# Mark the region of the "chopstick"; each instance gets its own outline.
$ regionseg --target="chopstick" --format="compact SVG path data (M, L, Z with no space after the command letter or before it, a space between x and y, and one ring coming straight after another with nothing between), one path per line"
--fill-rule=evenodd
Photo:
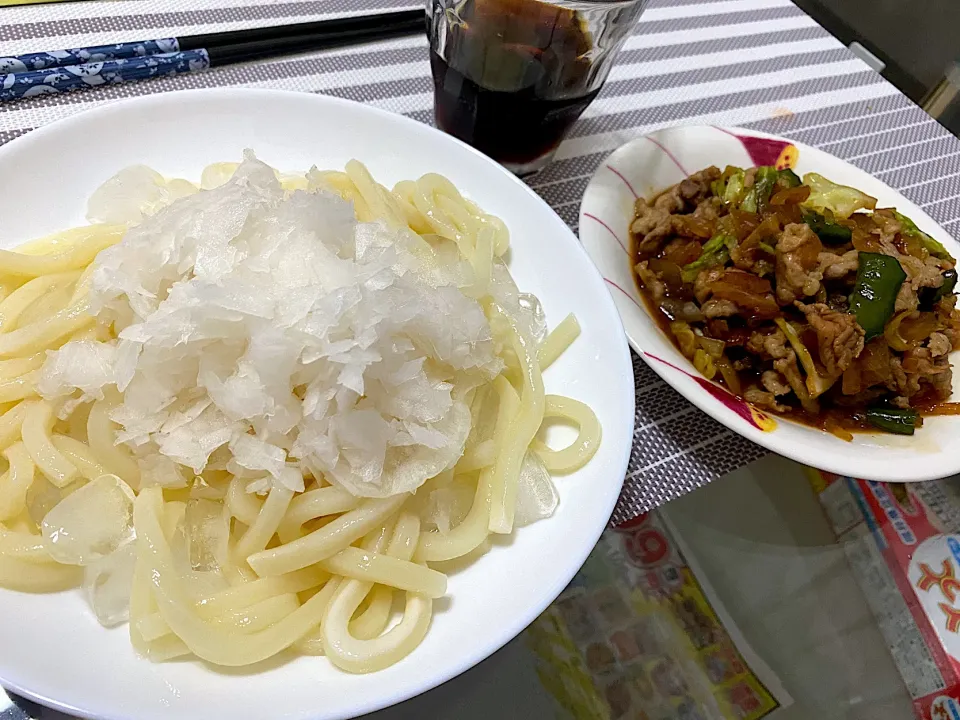
M200 71L212 67L307 51L312 51L412 34L425 31L425 14L422 9L342 18L305 23L97 46L0 58L0 80L0 101L4 101L148 78Z

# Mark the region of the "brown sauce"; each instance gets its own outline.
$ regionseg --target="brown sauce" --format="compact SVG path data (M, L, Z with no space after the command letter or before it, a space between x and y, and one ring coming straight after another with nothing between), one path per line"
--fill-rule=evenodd
M784 418L843 437L844 431L851 433L859 432L878 433L882 432L868 422L865 412L835 407L822 408L819 413L812 413L803 408L794 398L777 397L780 404L790 406L790 412L779 412L767 407L758 408L765 413ZM671 319L653 299L640 280L639 275L634 271L632 277L649 315L682 356L681 348L670 327ZM913 408L921 414L916 426L921 428L923 415L960 414L960 403L924 402L918 399ZM746 371L738 371L742 386L746 387L753 383L759 384L759 374ZM633 267L640 262L636 235L630 232L630 255ZM727 391L746 402L742 395L734 392L724 381L719 371L712 381L724 387ZM700 373L691 364L691 371L696 374Z

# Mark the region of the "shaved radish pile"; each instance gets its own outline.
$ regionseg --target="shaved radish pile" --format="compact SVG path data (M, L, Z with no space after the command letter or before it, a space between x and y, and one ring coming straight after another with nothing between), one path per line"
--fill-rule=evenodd
M233 177L217 188L197 192L181 187L163 189L162 178L141 171L122 173L98 191L90 214L97 217L111 207L111 222L135 221L120 243L98 255L89 298L101 324L114 326L119 341L73 341L47 357L39 387L44 397L72 402L109 396L118 401L109 415L119 426L118 440L134 450L145 483L176 487L206 467L214 451L228 458L225 469L249 480L248 490L261 492L275 486L303 491L303 472L319 473L356 495L378 497L412 491L453 464L461 456L471 423L467 392L502 371L487 318L470 294L471 267L446 245L433 246L409 230L393 230L380 223L358 224L351 203L323 190L284 192L273 170L248 153ZM544 332L542 312L517 291L504 266L498 265L494 280L497 299L517 313L534 339L541 340Z

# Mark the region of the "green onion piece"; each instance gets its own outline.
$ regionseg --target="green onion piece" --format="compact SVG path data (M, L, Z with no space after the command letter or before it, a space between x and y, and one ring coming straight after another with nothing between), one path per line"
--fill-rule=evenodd
M739 203L744 192L744 172L741 170L737 170L729 177L724 191L723 198L725 203L734 205Z
M707 241L702 247L701 255L715 253L725 246L725 237L722 233L714 236Z
M805 383L811 399L815 398L827 391L834 383L837 378L824 377L819 372L812 355L799 336L795 328L784 318L776 318L774 322L784 333L788 341L794 350L807 375Z
M775 255L776 251L774 247L767 243L760 240L757 245L758 248L771 255Z
M698 274L703 270L719 265L725 265L729 258L729 252L725 247L715 252L707 253L702 254L698 259L686 265L682 268L681 275L683 282L689 283L695 281Z
M757 206L757 211L762 213L766 210L769 202L779 178L779 172L773 166L760 166L757 171L757 176L753 190L755 195Z

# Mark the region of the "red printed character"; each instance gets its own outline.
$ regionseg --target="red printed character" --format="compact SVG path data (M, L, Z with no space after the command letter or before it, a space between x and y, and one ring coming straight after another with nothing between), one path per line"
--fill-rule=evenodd
M649 513L641 513L641 514L614 527L615 531L622 534L631 534L643 526L648 521Z
M936 586L951 605L955 602L957 593L960 589L960 582L955 576L953 566L949 559L943 559L941 573L935 573L927 563L919 563L921 576L917 583L919 590L928 591Z
M667 539L660 532L653 528L648 528L624 537L624 547L631 562L639 567L648 567L656 564L664 559L668 554L670 549Z
M761 709L762 705L754 690L750 686L743 682L739 682L727 689L727 698L740 718L746 718L751 716Z
M941 602L937 605L944 613L946 617L945 627L948 632L957 633L960 628L960 610L955 609L949 605Z

